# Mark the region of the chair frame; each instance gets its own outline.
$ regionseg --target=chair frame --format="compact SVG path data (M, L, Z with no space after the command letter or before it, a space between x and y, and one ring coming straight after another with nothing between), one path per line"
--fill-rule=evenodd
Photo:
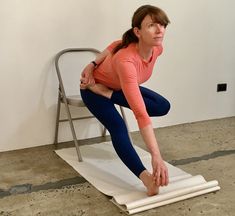
M55 148L57 148L58 140L59 127L59 123L62 122L68 121L69 123L75 146L79 162L82 162L82 156L80 151L78 142L73 122L75 120L79 120L91 118L95 118L95 116L91 115L90 116L73 118L70 111L69 106L68 98L66 94L61 74L61 71L59 65L59 61L61 57L62 56L67 53L80 52L91 52L97 55L98 53L99 55L100 51L96 49L92 48L68 48L62 50L56 54L55 59L55 65L57 76L59 81L58 94L57 108L56 117L56 122L55 129L54 142ZM64 103L67 116L67 119L60 119L61 103ZM124 110L122 106L118 106L120 107L121 114L126 125L128 130L129 137L131 138ZM102 137L106 135L106 129L104 126L104 129L102 133ZM86 107L85 105L82 107ZM83 106L79 106L77 107L81 107Z

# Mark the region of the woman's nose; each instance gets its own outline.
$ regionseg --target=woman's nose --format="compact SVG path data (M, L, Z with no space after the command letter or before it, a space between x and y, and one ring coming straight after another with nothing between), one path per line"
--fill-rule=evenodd
M157 25L156 31L158 32L156 33L161 33L163 31L164 27L160 24L157 23L156 27Z

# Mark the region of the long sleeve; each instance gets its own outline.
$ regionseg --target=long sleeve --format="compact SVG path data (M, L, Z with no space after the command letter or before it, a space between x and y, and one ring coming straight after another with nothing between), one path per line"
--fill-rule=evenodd
M122 60L115 64L115 67L118 75L122 90L137 120L140 129L150 124L151 122L150 118L146 110L145 104L139 88L137 73L134 63L127 60Z

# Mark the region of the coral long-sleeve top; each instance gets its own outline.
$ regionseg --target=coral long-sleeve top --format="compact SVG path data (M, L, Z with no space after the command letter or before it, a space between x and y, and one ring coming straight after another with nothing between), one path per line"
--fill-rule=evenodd
M117 90L123 89L122 90L127 100L130 107L133 112L138 123L139 128L142 128L152 123L146 109L139 87L139 85L143 83L149 79L152 73L153 68L157 58L162 52L163 49L162 46L157 46L153 48L153 52L149 62L143 60L138 53L135 42L131 44L126 48L120 49L115 55L111 53L114 48L121 41L115 41L106 48L111 52L98 67L94 71L94 77L97 82L102 84L112 89Z

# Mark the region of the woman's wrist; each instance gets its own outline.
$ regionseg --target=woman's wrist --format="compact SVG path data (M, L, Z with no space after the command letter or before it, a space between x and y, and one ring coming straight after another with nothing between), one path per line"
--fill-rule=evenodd
M161 158L161 156L160 152L152 152L154 153L150 153L152 157Z
M91 61L91 63L94 67L95 68L99 65L95 62L97 61Z
M150 153L152 157L161 158L161 154L159 149L155 149L151 151L150 149Z
M91 74L92 74L95 68L93 64L91 63L90 63L86 66L86 70Z
M94 69L95 67L95 65L91 62L87 65L91 68Z

